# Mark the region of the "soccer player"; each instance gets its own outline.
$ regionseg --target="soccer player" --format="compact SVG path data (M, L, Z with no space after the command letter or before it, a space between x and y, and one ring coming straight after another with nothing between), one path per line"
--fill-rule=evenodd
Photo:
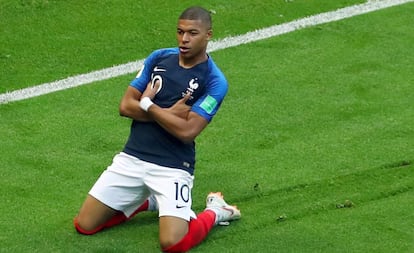
M197 215L191 209L192 202L191 191L193 186L195 159L195 139L209 123L219 108L228 90L228 84L223 74L206 51L208 42L212 36L212 25L210 13L201 7L190 7L183 12L178 19L177 32L178 47L156 50L147 57L142 68L128 87L120 104L120 115L131 118L132 122L129 138L122 152L115 156L112 163L101 175L91 189L73 223L78 233L90 235L128 220L138 213L146 210L159 212L159 239L162 252L185 252L201 242L215 225L241 218L240 210L226 203L220 192L207 194L206 209Z

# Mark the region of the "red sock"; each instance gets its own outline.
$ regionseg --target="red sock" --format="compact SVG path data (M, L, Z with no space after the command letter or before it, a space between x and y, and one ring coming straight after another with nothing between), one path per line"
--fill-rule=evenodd
M128 220L132 218L137 214L144 211L147 211L149 207L149 200L147 199L142 205L138 207L138 209L133 212L135 213L131 213L133 214L128 218L126 219Z
M136 215L137 213L148 210L149 205L149 201L147 199L128 219L124 214L124 213L120 212L115 215L105 223L92 230L89 231L84 229L80 227L78 223L77 218L74 219L74 225L76 229L79 233L87 235L91 235L96 233L106 228L109 228L124 222L130 219Z
M213 227L215 223L215 219L216 215L213 211L209 210L205 210L197 215L197 219L192 219L189 223L189 230L188 232L181 241L174 245L163 249L163 252L168 252L172 253L177 252L185 252L197 245L207 236L209 232Z

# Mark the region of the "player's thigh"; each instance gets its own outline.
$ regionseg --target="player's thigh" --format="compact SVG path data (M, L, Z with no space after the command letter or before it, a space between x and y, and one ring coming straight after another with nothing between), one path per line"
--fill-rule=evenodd
M117 211L109 207L98 200L92 196L88 194L82 206L76 219L79 226L86 230L92 230L98 227L105 222L115 215Z
M188 221L185 220L181 218L170 216L161 216L159 219L159 237L161 248L166 248L176 244L177 243L188 233Z

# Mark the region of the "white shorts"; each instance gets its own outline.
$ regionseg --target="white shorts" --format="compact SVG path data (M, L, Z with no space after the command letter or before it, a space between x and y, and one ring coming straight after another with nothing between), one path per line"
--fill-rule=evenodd
M188 221L192 218L197 218L191 208L192 204L191 189L192 191L194 177L184 170L160 166L152 163L146 162L122 152L114 157L113 162L101 175L90 191L89 194L106 205L116 210L121 211L128 217L141 205L146 201L151 194L155 196L159 207L159 216L172 216L184 219Z

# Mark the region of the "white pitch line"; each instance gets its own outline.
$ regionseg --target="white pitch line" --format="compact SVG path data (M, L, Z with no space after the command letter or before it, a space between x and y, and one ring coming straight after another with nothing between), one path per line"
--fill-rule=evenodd
M414 0L369 0L366 3L347 7L336 10L307 17L290 22L261 29L237 36L229 37L209 43L208 51L211 52L231 47L233 47L265 39L309 27L336 21L367 13L390 7L399 5L414 1ZM14 101L18 101L58 91L108 79L135 72L143 66L144 59L120 65L70 77L52 82L46 83L31 87L0 94L0 104L5 104Z

